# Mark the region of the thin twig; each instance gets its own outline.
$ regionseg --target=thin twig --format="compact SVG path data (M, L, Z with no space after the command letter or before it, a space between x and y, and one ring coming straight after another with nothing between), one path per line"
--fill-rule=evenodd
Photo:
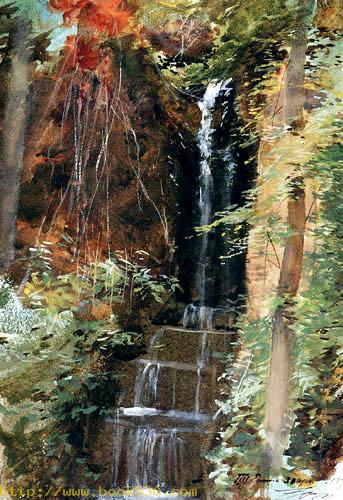
M281 269L281 265L275 248L274 244L272 240L269 232L267 230L267 233L266 233L269 240L271 244L277 261L279 269Z
M311 205L309 209L309 211L305 219L305 222L307 222L312 213L312 209L316 201L316 199L315 197L312 201Z

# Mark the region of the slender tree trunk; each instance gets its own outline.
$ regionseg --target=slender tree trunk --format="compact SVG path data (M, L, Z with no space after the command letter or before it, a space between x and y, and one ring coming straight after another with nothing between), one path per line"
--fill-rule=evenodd
M292 41L289 57L289 61L285 77L285 100L284 104L285 124L295 130L304 128L304 89L305 63L305 56L307 45L307 37L305 32L298 34L296 38Z
M288 204L288 221L292 234L287 241L282 262L279 285L279 295L284 298L284 303L275 313L273 318L271 358L267 396L266 419L267 425L269 465L275 472L282 466L282 455L287 443L288 431L287 423L289 410L290 381L292 373L292 360L293 332L290 326L292 322L292 300L298 289L300 281L302 264L306 213L305 212L305 197L304 190L298 179L297 183L289 197Z
M302 266L306 215L305 210L305 195L302 176L297 174L297 166L295 165L288 187L288 222L291 235L286 242L280 273L278 291L279 296L283 299L283 303L275 312L272 323L272 341L269 376L267 391L266 418L268 466L276 473L282 465L282 455L287 445L288 429L289 403L292 368L293 331L290 327L292 323L292 303L299 287ZM304 126L303 108L304 94L304 70L307 41L305 34L301 33L293 42L290 50L289 61L285 83L286 87L285 92L284 113L286 125L290 128L291 133L298 133Z
M20 177L22 168L27 111L27 98L29 86L28 70L29 56L27 45L29 30L28 24L20 20L17 31L14 37L14 47L12 51L10 77L5 114L3 125L2 142L0 162L0 273L7 270L14 256L15 229Z

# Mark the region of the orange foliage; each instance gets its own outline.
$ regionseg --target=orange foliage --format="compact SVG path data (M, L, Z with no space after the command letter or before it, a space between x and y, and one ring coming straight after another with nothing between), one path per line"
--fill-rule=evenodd
M83 8L81 7L86 4L88 0L49 0L49 4L52 9L66 12L66 11L79 8Z
M49 6L54 10L63 12L63 18L65 23L77 22L79 14L81 10L88 2L88 0L49 0Z
M49 0L49 4L52 9L63 12L64 22L68 23L77 22L86 27L92 28L110 36L118 36L126 27L131 17L131 12L123 7L123 0Z
M106 87L111 88L114 78L112 64L112 59L109 55L107 50L100 47L98 39L94 36L68 36L65 42L64 49L64 60L63 64L65 69L74 69L78 68L82 70L89 70L95 72L99 78ZM87 96L89 89L89 82L83 82L80 88L81 96Z
M65 43L64 50L67 68L74 68L78 65L81 69L94 71L95 70L100 60L100 51L96 37L85 37L81 36L77 37L73 36L68 36Z
M101 61L97 68L97 74L99 78L103 83L106 87L111 88L112 85L114 80L113 67L112 62L112 58L108 55L110 54L107 54L103 57L102 57Z

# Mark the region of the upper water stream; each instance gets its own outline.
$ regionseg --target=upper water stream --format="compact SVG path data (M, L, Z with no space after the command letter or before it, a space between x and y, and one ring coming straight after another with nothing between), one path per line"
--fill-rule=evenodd
M198 193L198 199L197 201L200 215L199 222L199 227L206 227L211 223L214 216L214 205L213 201L214 193L214 180L212 172L212 162L215 151L213 149L213 138L214 128L212 128L213 114L217 99L221 93L230 93L231 89L229 87L231 80L223 81L211 81L208 85L203 97L198 103L202 115L200 128L197 139L200 156L200 169ZM209 271L211 264L210 260L212 256L209 250L209 231L202 231L200 239L200 250L196 268L195 285L195 294L196 302L186 306L183 319L183 326L210 329L212 328L214 311L212 306L209 302L209 298L211 294L210 286Z

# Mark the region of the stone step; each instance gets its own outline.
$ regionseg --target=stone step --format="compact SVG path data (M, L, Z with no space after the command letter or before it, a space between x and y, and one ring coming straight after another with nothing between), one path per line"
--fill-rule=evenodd
M139 363L139 369L137 373L135 385L125 399L124 403L126 407L153 407L159 410L177 410L185 412L190 412L199 411L207 413L212 413L216 411L216 406L214 400L214 396L216 388L216 381L222 370L217 370L217 366L213 365L204 369L195 365L190 365L176 362L165 362L142 360Z
M228 354L233 348L235 337L233 332L212 330L204 331L191 330L172 326L165 326L157 331L150 341L150 347L146 356L125 364L122 374L122 391L120 403L121 407L114 418L107 418L95 446L97 452L96 463L104 464L101 470L103 484L110 484L123 487L127 487L128 471L136 467L134 482L152 486L158 485L159 477L162 481L161 486L171 484L176 487L190 484L202 475L201 457L208 448L215 424L213 417L218 409L215 400L218 395L218 378L224 370L224 365L213 353ZM148 457L147 467L143 467L143 456Z
M234 340L235 332L220 331L214 330L207 330L200 331L181 328L171 326L167 326L160 329L154 336L152 340L147 354L145 358L151 358L162 361L169 361L197 365L206 363L206 365L214 363L217 364L221 362L213 355L216 353L226 353L230 352Z
M157 359L143 358L139 358L136 362L137 364L146 366L151 365L155 366L159 368L169 368L182 371L191 371L198 372L199 369L202 369L203 372L209 369L205 364L200 361L196 364L187 363L175 361L165 361Z
M102 483L108 487L133 487L137 484L127 485L128 468L132 469L132 463L137 460L137 482L145 486L153 487L158 486L164 491L170 489L170 483L175 488L192 485L194 479L200 477L202 469L201 464L201 457L208 450L207 440L211 439L212 427L212 420L207 420L209 415L202 415L203 421L192 420L193 414L182 414L178 411L176 420L171 412L159 412L155 415L141 417L133 415L121 415L119 411L119 416L115 418L107 418L103 423L102 431L98 433L94 448L94 463L101 464L101 475ZM142 461L144 455L149 457L149 461L144 466ZM160 470L160 465L164 464L164 469ZM148 476L144 478L144 470ZM136 411L128 409L129 413ZM150 407L148 411L154 411ZM158 476L153 474L159 472Z
M164 330L172 331L176 333L191 333L196 334L207 333L211 335L234 335L237 333L236 332L224 330L208 329L204 329L200 330L181 327L170 325L165 325L167 326L160 327Z
M137 484L152 487L160 486L162 490L171 484L180 488L191 483L194 478L198 476L199 472L200 458L202 454L202 441L199 436L199 431L192 426L176 428L170 427L165 428L156 421L150 423L144 419L144 424L140 426L127 419L114 425L113 455L113 474L110 482L117 486L128 486L133 487ZM128 485L128 471L130 469L133 483ZM107 432L109 433L111 428L109 427Z
M214 420L212 416L204 413L194 412L185 412L177 410L159 410L155 408L143 407L132 407L130 408L120 408L117 413L116 417L109 417L108 421L116 424L124 422L139 426L146 425L161 429L166 428L182 428L187 429L191 432L198 431L204 432L204 427Z
M187 426L185 422L180 426L180 421L177 421L170 419L170 421L162 417L150 418L144 417L144 419L136 417L130 418L126 417L122 417L117 420L115 424L116 426L120 426L129 427L133 429L138 428L142 428L153 429L157 431L162 434L168 434L171 430L175 429L183 434L207 434L208 432L205 425L190 423Z

